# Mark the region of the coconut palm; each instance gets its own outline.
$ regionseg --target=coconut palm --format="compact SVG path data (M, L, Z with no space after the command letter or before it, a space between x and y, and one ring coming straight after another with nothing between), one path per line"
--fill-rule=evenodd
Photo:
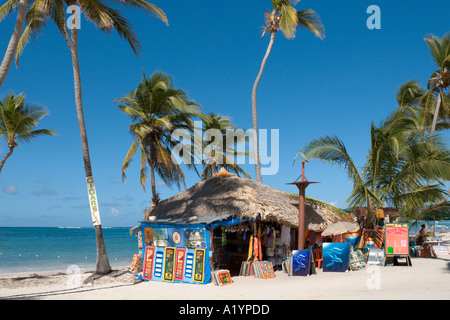
M110 33L115 30L120 36L126 40L135 54L139 54L140 44L131 25L119 10L113 8L98 0L35 0L27 12L27 24L19 42L16 54L16 63L18 63L20 55L28 42L37 36L49 20L54 22L65 39L69 47L72 59L76 110L79 124L85 172L87 181L93 181L93 176L83 111L80 69L78 55L78 28L82 13L87 20L92 22L102 31ZM92 218L95 229L97 246L97 253L96 274L106 274L111 271L105 248L100 220ZM114 4L141 9L167 23L167 19L163 11L154 5L142 0L125 0L114 2ZM70 37L68 31L68 27L65 20L66 6L72 9L72 23L70 27ZM80 15L78 15L76 6L79 6Z
M298 27L303 27L314 33L318 37L324 39L324 28L319 17L315 11L310 9L297 11L294 7L300 0L272 0L272 11L267 10L265 17L266 25L263 32L263 37L266 33L270 33L270 40L268 46L252 89L252 112L253 134L253 144L255 161L256 181L262 182L259 153L258 138L257 107L257 89L265 67L268 58L271 52L277 32L281 30L286 38L290 39L295 38L295 32Z
M431 76L428 82L428 91L427 98L436 95L437 99L430 131L430 134L433 135L435 131L437 120L439 116L440 106L446 106L445 99L445 95L444 91L450 87L450 33L448 33L441 38L434 35L427 35L424 40L429 47L429 50L435 64L438 68Z
M202 180L205 180L211 177L221 168L234 172L240 177L240 173L250 180L252 178L235 162L235 156L248 156L248 152L236 150L236 144L245 142L245 135L232 135L236 137L236 141L227 138L227 133L234 133L236 128L228 117L211 113L203 117L204 128L205 132L203 141L203 165Z
M55 131L47 129L40 129L34 130L38 123L44 116L48 115L48 112L43 108L39 106L31 106L25 103L25 97L22 93L18 95L10 94L0 101L0 136L5 140L9 147L9 151L0 163L0 173L6 161L12 155L14 150L18 145L18 141L28 142L36 137L44 135L53 135L57 134Z
M425 208L436 205L444 200L445 192L442 188L444 181L450 179L450 154L439 136L423 136L413 130L415 123L403 109L400 108L394 112L379 126L371 125L371 144L365 165L361 172L348 153L343 142L335 136L328 136L313 140L305 148L306 156L311 159L319 159L331 164L336 164L344 168L353 183L353 189L347 201L351 207L366 207L368 213L365 222L365 227L372 228L375 220L375 209L387 205L397 208L404 214L418 208Z
M0 87L2 87L4 80L5 80L11 66L13 60L16 54L16 52L22 32L25 20L26 13L28 4L28 0L10 0L3 4L0 8L0 21L11 13L14 9L18 8L15 26L6 50L4 57L0 66Z
M188 130L192 131L193 127L191 119L198 114L199 106L189 99L185 91L174 88L171 77L161 72L155 72L148 78L144 75L136 90L130 92L127 96L114 100L120 103L119 109L128 116L133 123L128 127L134 140L126 156L122 166L122 177L124 182L126 178L125 173L131 161L140 149L140 182L144 190L148 177L148 168L150 168L152 199L153 204L157 205L160 199L156 189L156 174L160 177L167 186L175 185L179 188L182 183L185 187L184 175L179 164L172 155L172 148L179 142L172 140L171 134L175 130Z

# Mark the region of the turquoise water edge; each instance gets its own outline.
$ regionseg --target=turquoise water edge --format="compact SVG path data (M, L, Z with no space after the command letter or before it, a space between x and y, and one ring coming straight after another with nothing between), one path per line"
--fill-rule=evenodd
M53 271L60 271L65 272L69 266L75 265L84 270L94 270L96 261L96 241L94 228L68 228L46 227L0 227L0 274L11 273ZM120 227L116 228L103 228L103 234L106 248L111 267L116 269L131 266L133 254L138 253L138 241L136 236L128 234L131 228Z
M96 261L96 244L94 228L39 227L0 227L0 274L19 273L37 273L47 271L59 271L66 272L67 268L74 265L83 270L94 270ZM129 233L130 228L124 227L107 228L103 227L103 234L108 257L110 264L113 269L125 268L131 266L133 255L138 253L138 237ZM429 231L433 229L434 221L420 221L419 223L410 227L410 236L416 235L420 228L420 224L424 223ZM442 227L450 229L450 221L436 221L436 232L440 232Z

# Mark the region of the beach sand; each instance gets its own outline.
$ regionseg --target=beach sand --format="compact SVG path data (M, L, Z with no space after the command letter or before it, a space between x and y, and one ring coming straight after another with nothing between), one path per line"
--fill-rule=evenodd
M326 299L351 300L355 299L370 300L386 299L429 300L433 299L444 300L450 299L450 256L440 256L436 258L412 258L412 267L406 266L405 259L399 259L399 266L369 267L361 270L342 273L324 272L320 269L317 274L306 277L291 277L281 272L276 272L276 277L272 279L259 279L252 277L232 277L233 283L222 287L215 286L211 283L203 285L149 281L141 281L126 270L117 270L106 276L99 277L88 284L81 283L93 273L84 273L76 275L58 274L38 274L31 275L17 274L5 276L0 275L0 299L84 300L246 300L273 300ZM450 233L436 234L444 239L443 245L450 246Z

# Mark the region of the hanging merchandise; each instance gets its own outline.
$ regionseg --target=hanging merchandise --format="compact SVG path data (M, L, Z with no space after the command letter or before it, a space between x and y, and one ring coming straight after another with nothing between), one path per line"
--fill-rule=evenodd
M222 247L225 247L227 243L226 233L224 229L223 228L221 235L221 241Z
M291 237L290 233L291 229L289 226L282 225L281 228L281 244L283 245L290 246Z

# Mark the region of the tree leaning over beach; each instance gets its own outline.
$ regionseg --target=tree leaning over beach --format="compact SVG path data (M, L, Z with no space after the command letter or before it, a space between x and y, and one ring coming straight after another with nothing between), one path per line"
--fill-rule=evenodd
M310 9L297 11L294 7L300 0L271 0L273 5L272 11L267 10L265 17L266 25L262 37L266 33L270 33L270 40L265 54L261 64L260 69L253 86L252 93L252 109L253 143L255 162L256 181L262 182L260 163L258 139L257 104L257 89L265 67L268 58L271 52L277 32L281 30L287 39L291 39L295 38L295 32L298 27L303 27L314 33L315 36L324 39L324 28L317 13Z
M450 86L450 31L441 38L433 35L427 35L424 40L429 47L429 50L435 64L438 68L431 76L428 82L428 91L426 97L437 96L436 101L437 99L430 131L431 136L434 134L439 113L441 106L446 106L445 99L445 92Z
M189 132L193 131L192 118L199 116L199 105L191 101L184 90L174 88L171 77L161 72L155 72L148 78L143 73L143 79L138 85L137 89L131 92L126 97L116 99L122 112L128 116L133 123L129 126L129 130L134 140L128 151L122 166L122 178L124 182L126 178L125 173L131 161L140 149L140 183L144 190L148 177L148 168L150 168L152 199L153 205L157 205L160 200L159 195L156 190L156 173L168 187L175 184L179 189L182 183L185 187L184 174L178 162L172 156L172 150L179 142L172 139L172 132L176 130L185 130Z
M40 120L48 114L47 110L39 106L31 106L25 103L25 97L22 93L18 95L10 94L0 101L0 136L5 140L8 145L9 151L0 163L0 174L7 159L12 155L14 150L18 145L18 141L29 142L34 138L44 135L48 135L52 136L57 134L55 131L47 129L40 129L34 130Z
M17 8L17 14L15 26L6 50L4 57L0 66L0 88L1 88L5 80L14 59L22 32L25 21L28 3L28 0L10 0L0 7L0 22L16 8Z
M93 22L99 30L110 33L115 30L120 36L127 41L135 54L140 52L140 44L129 21L125 18L119 10L113 8L98 0L36 0L27 12L27 23L18 45L16 56L16 63L27 43L39 33L49 20L54 22L65 39L69 47L72 59L75 100L82 147L82 151L87 184L90 191L96 193L94 183L82 103L81 79L78 55L78 29L80 25L81 14L84 14L88 21ZM90 193L89 198L92 219L95 229L97 248L96 274L108 274L111 270L105 247L97 202ZM141 9L167 23L167 18L162 10L154 5L142 0L114 1L114 4ZM72 14L72 25L66 25L65 12L70 7Z

